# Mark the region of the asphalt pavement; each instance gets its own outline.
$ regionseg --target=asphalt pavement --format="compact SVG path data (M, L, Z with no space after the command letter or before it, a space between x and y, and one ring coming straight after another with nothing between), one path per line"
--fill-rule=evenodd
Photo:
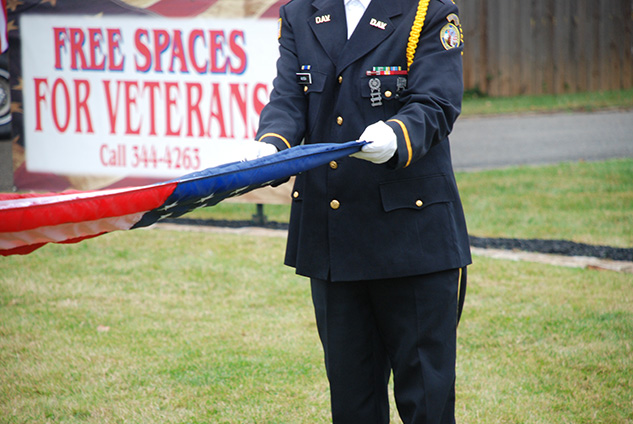
M582 160L591 161L627 157L633 157L633 109L582 113L530 114L458 118L450 138L453 163L456 170L463 171L499 168L517 165L539 165Z

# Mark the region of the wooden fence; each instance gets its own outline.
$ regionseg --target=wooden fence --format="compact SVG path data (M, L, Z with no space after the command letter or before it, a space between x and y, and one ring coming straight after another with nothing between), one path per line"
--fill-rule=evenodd
M464 79L466 90L475 90L493 96L502 96L526 94L551 94L626 89L633 88L633 0L457 0L465 39L464 66Z

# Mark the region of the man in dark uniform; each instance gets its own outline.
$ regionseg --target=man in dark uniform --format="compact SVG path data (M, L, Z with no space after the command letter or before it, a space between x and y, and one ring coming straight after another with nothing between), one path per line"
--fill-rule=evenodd
M318 329L324 350L334 424L388 423L389 419L387 384L393 370L396 405L404 423L453 423L457 310L460 270L471 262L466 226L451 163L448 135L459 113L463 91L461 58L462 40L457 8L451 0L293 0L281 8L279 33L280 55L270 103L262 110L257 138L266 153L302 144L359 140L371 142L355 155L296 176L285 262L310 279Z

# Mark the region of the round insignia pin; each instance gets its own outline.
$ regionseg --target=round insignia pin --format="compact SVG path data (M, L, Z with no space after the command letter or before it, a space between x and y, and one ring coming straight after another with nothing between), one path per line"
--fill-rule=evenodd
M445 49L447 50L458 47L460 46L461 40L460 32L457 26L452 23L448 23L441 29L440 34L440 39Z

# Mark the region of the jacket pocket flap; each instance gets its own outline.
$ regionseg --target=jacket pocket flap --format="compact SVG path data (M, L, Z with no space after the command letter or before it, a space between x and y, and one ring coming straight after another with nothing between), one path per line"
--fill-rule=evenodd
M317 93L323 92L327 76L324 72L312 71L310 74L310 84L300 84L304 86L305 93L319 92ZM296 75L299 76L299 73Z
M451 202L455 200L455 194L449 181L445 175L434 175L426 177L399 181L380 183L380 191L384 210L387 212L398 209L422 209L432 204L446 202Z

